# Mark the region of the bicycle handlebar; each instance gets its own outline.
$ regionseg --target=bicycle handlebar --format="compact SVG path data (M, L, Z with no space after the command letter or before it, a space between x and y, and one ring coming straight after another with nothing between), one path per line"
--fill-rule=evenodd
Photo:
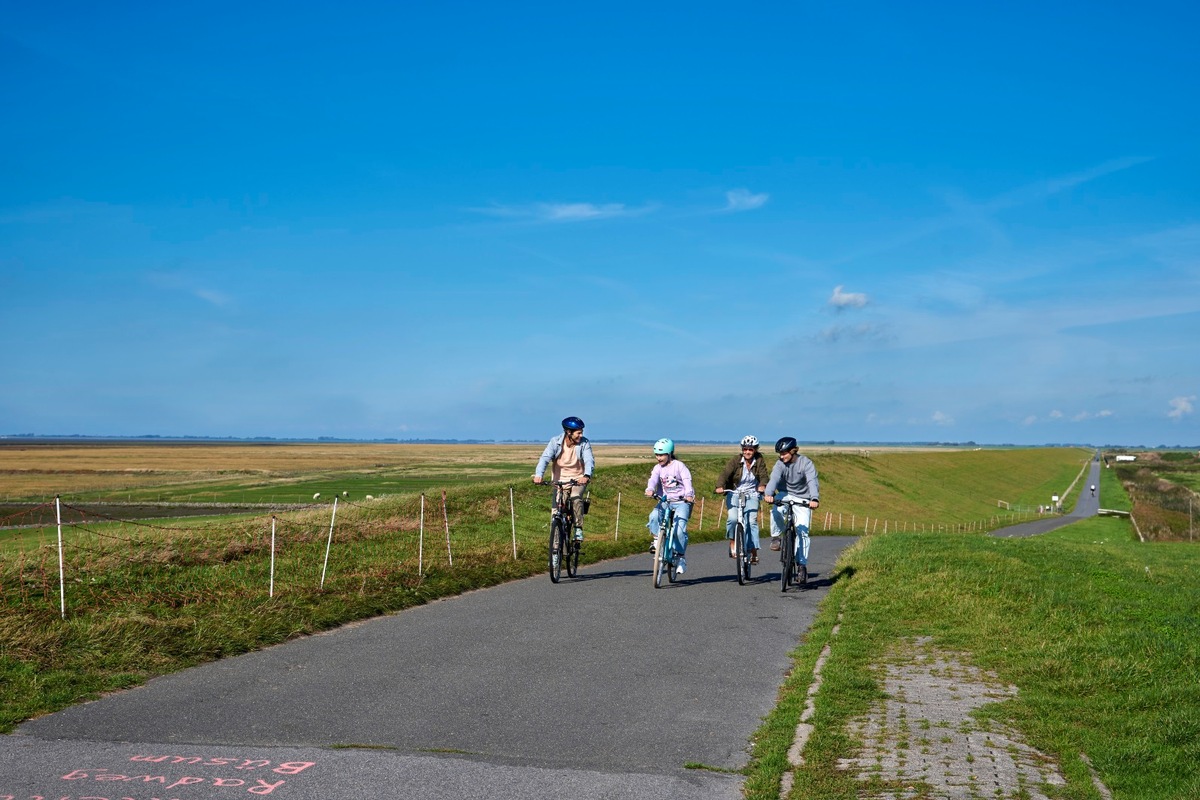
M802 505L806 507L811 507L810 499L806 498L790 498L786 500L776 500L772 505L780 506L787 504Z

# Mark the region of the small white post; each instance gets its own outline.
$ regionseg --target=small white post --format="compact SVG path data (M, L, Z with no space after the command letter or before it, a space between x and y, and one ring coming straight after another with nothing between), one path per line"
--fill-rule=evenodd
M448 515L446 491L442 490L442 496L443 516L444 516L446 540L449 566L453 567L450 533L448 522Z
M423 575L423 540L425 509L425 495L422 493L420 497L420 515L419 538L419 547L418 576Z
M618 498L616 514L616 520L614 528L614 540L617 540L619 537L619 522L621 502L621 492L618 493Z
M702 497L700 503L701 507L699 531L703 533L704 523L704 497Z
M320 588L323 588L331 545L338 500L337 496L335 495L331 520L327 542L327 547L322 572L320 584Z
M60 497L56 495L55 499L58 543L58 553L60 585L60 612L61 618L65 620L65 590L64 567L63 544Z
M273 597L275 558L276 528L276 516L272 514L271 523L271 533L269 583L269 597Z
M515 506L513 488L510 486L510 509L512 524L512 534L513 556L515 561L517 558L517 547L515 527Z

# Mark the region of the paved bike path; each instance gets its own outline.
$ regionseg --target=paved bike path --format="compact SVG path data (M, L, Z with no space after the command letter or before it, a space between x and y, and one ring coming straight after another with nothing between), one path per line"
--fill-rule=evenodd
M836 557L854 537L814 537L810 561L811 589L780 593L777 556L766 550L754 585L738 586L724 543L692 545L683 582L653 589L648 554L582 568L579 578L553 585L545 575L463 595L153 680L144 686L28 722L0 742L0 794L114 798L307 797L538 797L565 792L581 797L740 798L741 777L718 770L737 770L748 761L749 738L772 707L789 665L788 654L806 631L831 583Z
M1050 516L996 530L992 535L999 537L1010 538L1026 537L1042 534L1089 517L1097 515L1100 507L1100 498L1098 493L1093 496L1088 486L1100 486L1100 462L1094 458L1089 467L1088 478L1084 481L1074 509L1070 514Z

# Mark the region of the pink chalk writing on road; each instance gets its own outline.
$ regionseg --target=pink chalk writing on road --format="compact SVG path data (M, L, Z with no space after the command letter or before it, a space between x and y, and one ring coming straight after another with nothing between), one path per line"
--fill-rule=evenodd
M197 766L228 766L238 770L252 770L262 768L270 768L272 762L268 760L257 760L240 758L167 755L135 755L130 758L131 762L186 764ZM279 774L295 775L315 765L317 762L299 761L295 762L283 762L270 770Z

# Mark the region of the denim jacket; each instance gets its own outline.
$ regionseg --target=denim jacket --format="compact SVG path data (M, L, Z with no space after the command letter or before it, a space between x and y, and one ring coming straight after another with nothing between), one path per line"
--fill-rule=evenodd
M540 476L544 474L547 467L563 451L563 443L565 434L560 434L549 441L539 460L534 474ZM584 436L578 445L579 451L579 456L583 463L584 475L590 479L594 470L594 459L589 440Z

